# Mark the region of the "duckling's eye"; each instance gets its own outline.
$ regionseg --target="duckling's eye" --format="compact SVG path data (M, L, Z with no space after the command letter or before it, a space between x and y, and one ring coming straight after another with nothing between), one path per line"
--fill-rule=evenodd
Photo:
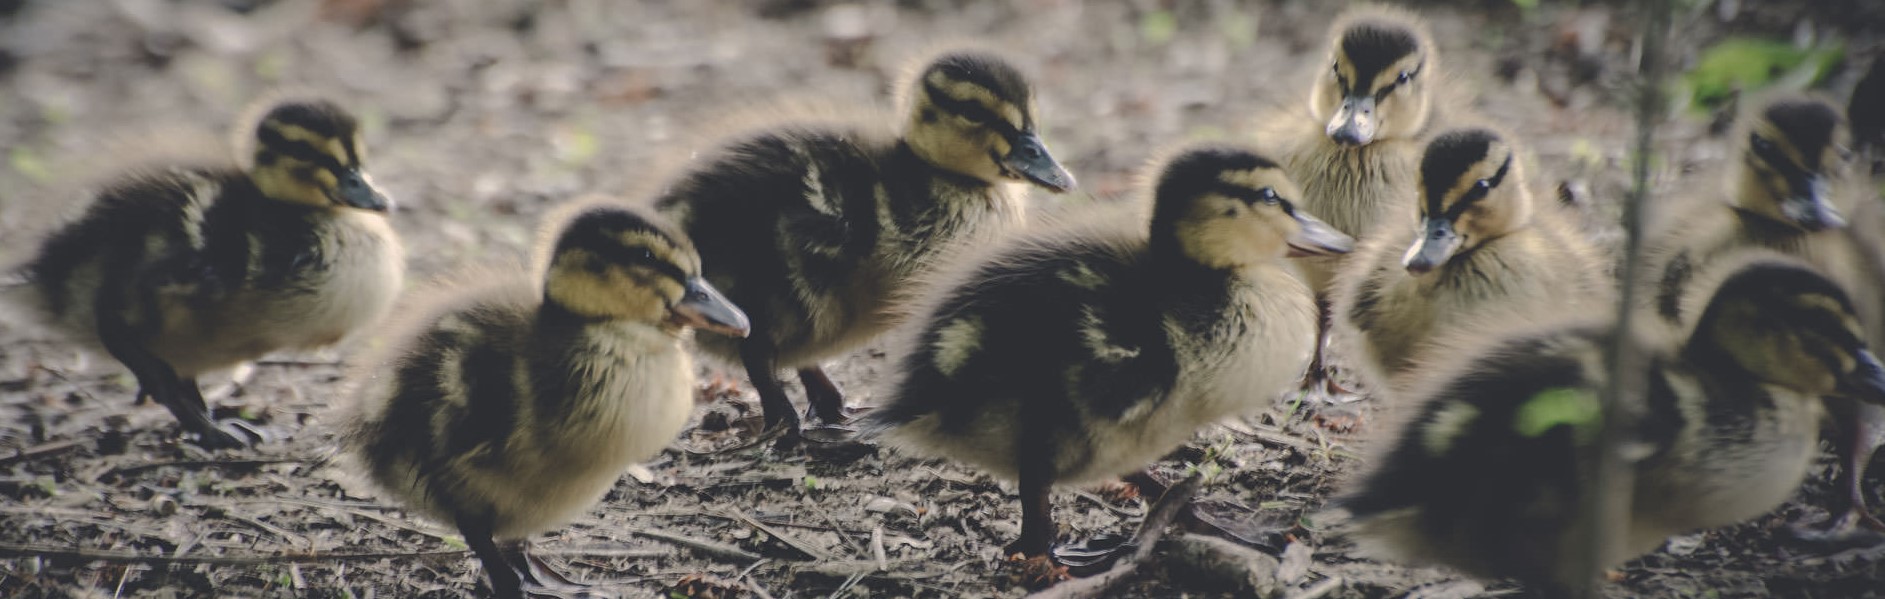
M649 249L644 248L640 250L636 257L640 261L653 263L656 259L654 253Z
M1275 205L1279 202L1280 198L1273 188L1262 188L1258 193L1258 197L1267 205Z
M1408 83L1411 79L1412 75L1410 71L1401 71L1397 77L1397 84L1403 84Z
M1479 179L1474 184L1474 189L1480 191L1488 191L1492 186L1489 179Z
M1758 134L1750 134L1750 144L1756 151L1764 153L1774 151L1775 147L1773 143Z

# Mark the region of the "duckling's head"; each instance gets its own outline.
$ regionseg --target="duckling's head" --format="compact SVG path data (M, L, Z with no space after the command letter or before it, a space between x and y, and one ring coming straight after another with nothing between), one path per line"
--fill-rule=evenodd
M1842 227L1846 222L1832 202L1830 181L1839 175L1848 159L1846 132L1836 108L1823 101L1805 97L1784 97L1763 105L1752 118L1741 141L1744 160L1735 200L1736 207L1812 232Z
M1437 63L1430 34L1419 18L1407 12L1372 6L1352 12L1337 20L1331 31L1332 47L1327 70L1317 80L1310 99L1314 117L1327 121L1326 134L1338 144L1362 147L1378 139L1407 138L1426 125L1432 102L1428 87Z
M1736 366L1760 380L1816 396L1837 395L1875 403L1885 403L1885 368L1870 350L1849 297L1840 286L1804 264L1779 255L1763 253L1734 265L1712 294L1687 343L1685 353L1698 368L1722 368Z
M239 144L248 147L249 177L266 197L320 207L341 207L384 212L390 208L391 201L373 185L363 169L365 149L357 121L348 111L329 101L317 99L297 99L278 102L269 107L254 126L250 136L238 136Z
M1236 269L1288 256L1347 254L1355 240L1295 207L1301 192L1275 161L1241 148L1214 145L1195 147L1180 152L1163 167L1155 184L1150 239L1155 255L1175 252L1192 261L1215 269Z
M587 320L620 320L653 324L678 332L683 327L695 327L735 337L745 337L749 330L748 317L702 278L699 255L683 234L655 217L629 207L597 202L580 206L561 229L550 249L544 292L545 305Z
M1029 83L1019 71L997 55L977 51L952 51L935 58L919 70L903 92L909 119L903 132L904 140L920 158L940 168L988 182L1025 181L1057 193L1074 189L1076 180L1052 157L1038 134L1036 114Z
M1517 149L1508 137L1483 127L1448 131L1438 136L1428 145L1420 165L1419 184L1420 235L1404 255L1403 264L1408 271L1417 274L1428 272L1445 263L1452 257L1526 225L1531 219L1532 201L1521 174Z

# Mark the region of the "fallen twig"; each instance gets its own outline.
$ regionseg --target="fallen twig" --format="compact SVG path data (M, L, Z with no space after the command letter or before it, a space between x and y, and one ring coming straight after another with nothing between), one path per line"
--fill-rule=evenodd
M683 536L650 529L629 528L627 533L663 541L719 558L743 561L755 561L764 557L727 544Z
M1340 588L1344 581L1340 576L1332 576L1287 597L1287 599L1318 599Z
M1133 541L1137 546L1134 552L1108 571L1089 577L1068 581L1028 596L1032 599L1078 599L1102 597L1114 586L1128 579L1151 554L1168 527L1190 502L1202 483L1200 474L1193 474L1171 488L1161 497L1145 519Z
M65 440L46 443L29 448L18 449L14 455L4 457L0 457L0 466L10 465L14 463L36 459L65 453L83 446L84 442L76 440Z
M465 557L471 554L470 549L411 552L370 552L348 553L294 552L271 555L180 556L150 555L78 548L62 548L9 544L0 544L0 557L34 557L119 563L137 563L158 566L183 565L206 565L239 566L304 562L322 562L414 558Z
M125 475L146 470L167 467L191 468L212 467L227 467L231 468L254 467L285 463L313 463L309 458L274 458L268 459L221 460L182 460L144 463L114 467L100 475L99 479L111 475Z
M822 548L810 544L793 536L789 536L774 528L758 521L739 511L728 511L728 516L778 540L815 561L829 561L836 558Z

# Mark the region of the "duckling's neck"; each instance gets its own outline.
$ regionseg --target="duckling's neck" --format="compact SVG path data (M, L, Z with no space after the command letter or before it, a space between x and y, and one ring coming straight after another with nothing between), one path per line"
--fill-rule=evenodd
M989 181L973 176L957 172L925 159L905 140L899 140L891 155L887 170L893 173L904 175L923 174L928 177L912 178L932 186L941 185L977 192L986 192L1004 183Z
M682 332L682 327L669 322L653 323L643 323L621 318L587 315L576 312L546 295L537 312L537 321L541 331L578 331L597 326L623 325L632 326L637 325L659 330L671 336L679 337Z

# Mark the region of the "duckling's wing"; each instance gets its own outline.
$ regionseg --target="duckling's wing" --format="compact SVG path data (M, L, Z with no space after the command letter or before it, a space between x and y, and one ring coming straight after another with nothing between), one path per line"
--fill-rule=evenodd
M1162 397L1175 381L1178 366L1160 315L1141 282L1140 265L1131 256L1102 245L1052 244L1027 248L989 261L954 289L927 317L915 347L903 360L904 377L883 416L891 422L906 421L926 413L942 413L945 422L967 422L1005 400L1058 412L1116 419L1142 402Z

